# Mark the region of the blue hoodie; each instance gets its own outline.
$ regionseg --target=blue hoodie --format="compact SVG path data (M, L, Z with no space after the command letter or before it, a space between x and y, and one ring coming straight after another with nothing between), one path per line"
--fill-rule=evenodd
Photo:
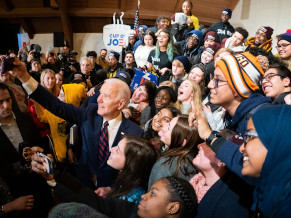
M142 44L143 38L144 37L142 37L137 33L139 38L139 39L136 43L135 41L133 52L135 52L138 46ZM140 27L143 27L144 31L146 32L148 28L146 25L140 25L139 27L138 25L137 32Z
M198 30L193 30L186 34L185 40L184 40L180 42L175 43L175 45L178 51L180 56L186 56L191 58L192 57L198 55L202 52L203 49L201 48L200 47L202 40L202 35L203 37L202 31ZM198 43L194 49L188 54L187 53L187 38L192 34L196 34L198 37Z

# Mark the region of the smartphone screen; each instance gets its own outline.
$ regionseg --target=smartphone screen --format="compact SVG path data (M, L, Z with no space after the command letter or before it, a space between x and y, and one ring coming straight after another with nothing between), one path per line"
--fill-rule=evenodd
M22 47L25 48L26 48L27 45L26 42L23 42L23 43Z

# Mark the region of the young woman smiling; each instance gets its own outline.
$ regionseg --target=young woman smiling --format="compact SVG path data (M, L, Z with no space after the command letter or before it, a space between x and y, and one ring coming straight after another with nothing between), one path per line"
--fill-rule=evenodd
M150 175L148 187L152 187L150 186L159 179L166 176L176 176L183 179L188 180L199 171L192 163L193 158L197 155L198 151L197 146L200 140L196 127L189 127L188 122L188 116L184 115L179 115L178 117L174 117L171 122L163 126L162 130L159 131L160 140L164 143L167 150L162 154L161 158L157 161L153 167Z
M192 80L188 79L186 79L186 80L182 82L178 90L178 96L177 100L174 106L182 112L182 114L189 114L189 113L191 110L191 101L193 101L195 106L201 111L202 110L201 101L201 92L200 88L198 84Z

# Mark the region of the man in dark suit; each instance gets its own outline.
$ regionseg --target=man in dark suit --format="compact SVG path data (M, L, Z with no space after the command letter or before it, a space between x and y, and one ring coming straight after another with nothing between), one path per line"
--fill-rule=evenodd
M100 95L97 100L97 104L91 104L86 108L77 108L72 105L63 103L53 96L37 83L27 72L23 65L18 59L13 62L16 67L13 71L14 76L18 77L23 84L23 86L31 97L52 113L70 122L78 125L81 130L82 138L82 151L77 174L77 178L83 183L89 187L93 188L110 186L113 184L118 171L107 165L107 160L109 156L109 150L100 164L100 148L101 138L105 124L105 122L109 124L108 129L108 144L109 148L116 146L123 136L127 134L142 136L143 132L141 128L132 122L124 118L121 111L129 103L130 97L130 90L127 84L119 79L113 78L105 81L100 90Z
M46 217L49 210L53 203L50 192L45 182L40 176L34 173L30 173L25 164L29 163L25 161L19 148L19 144L27 146L41 146L39 133L32 119L28 113L24 113L19 110L17 103L12 92L5 83L0 82L0 164L0 177L5 183L9 189L9 193L1 193L4 199L1 199L0 204L2 203L4 213L9 213L13 211L20 210L21 217ZM22 201L16 200L21 198L26 201L25 204L29 203L29 206L24 208ZM4 200L8 195L12 195L12 199L8 202ZM11 206L14 202L15 206Z

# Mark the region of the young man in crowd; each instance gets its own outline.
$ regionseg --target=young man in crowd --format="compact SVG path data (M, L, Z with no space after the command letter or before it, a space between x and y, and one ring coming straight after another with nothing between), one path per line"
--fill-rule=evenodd
M226 128L230 129L239 133L243 136L246 131L247 123L248 120L255 111L270 104L270 99L261 95L255 91L259 91L260 78L264 76L264 72L260 66L256 57L247 52L233 56L229 55L217 62L214 74L214 78L209 82L208 87L210 90L210 102L223 107L227 112L225 116Z
M99 56L96 60L96 64L101 65L103 69L107 69L109 66L109 62L105 59L107 55L107 51L106 49L102 49L100 52Z
M235 31L233 34L230 38L224 38L226 39L222 40L221 47L229 48L230 49L236 53L241 53L245 51L246 47L244 44L244 40L247 39L248 35L248 31L245 29L241 27L237 27L236 29L235 27Z
M109 57L109 66L107 70L108 76L108 78L112 78L115 77L116 74L118 69L123 67L123 65L119 62L120 54L117 52L110 52Z
M291 69L291 32L287 32L283 34L282 34L279 39L276 46L279 56L282 59L280 60L286 61L288 66L289 66L289 69Z
M235 31L233 26L229 23L229 21L231 18L232 14L232 10L230 9L225 9L222 11L221 20L221 21L210 26L211 27L207 30L210 31L214 31L216 32L218 36L218 40L217 40L219 44L221 43L224 38L228 38L231 37L234 32Z
M98 70L103 69L102 66L96 63L97 55L98 54L94 51L88 51L86 55L86 57L87 57L91 59L93 63L93 67L92 71L96 74Z
M275 65L270 65L263 78L262 79L262 89L266 96L271 97L272 101L273 99L273 104L280 104L284 103L284 97L289 94L290 94L291 88L291 73L289 69L286 66L278 64L273 64Z
M245 43L245 46L247 46L247 49L253 47L258 47L263 49L269 52L272 50L272 39L271 37L273 33L273 28L272 28L268 26L261 26L257 31L255 36L254 37L250 37Z

